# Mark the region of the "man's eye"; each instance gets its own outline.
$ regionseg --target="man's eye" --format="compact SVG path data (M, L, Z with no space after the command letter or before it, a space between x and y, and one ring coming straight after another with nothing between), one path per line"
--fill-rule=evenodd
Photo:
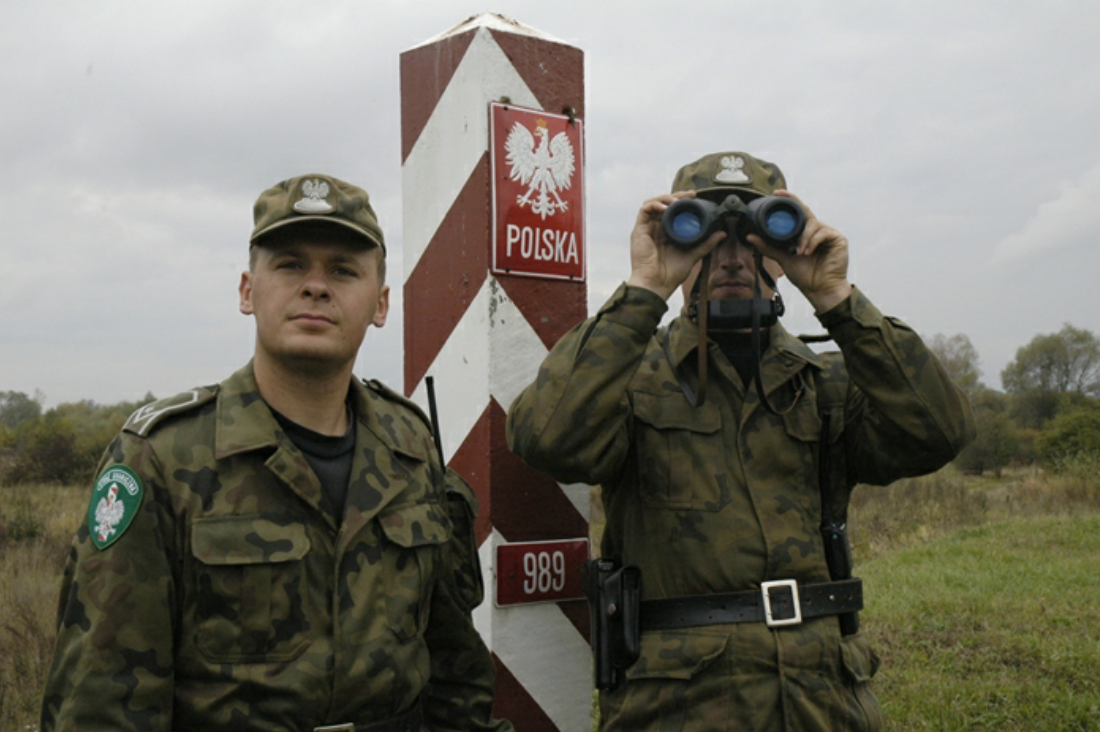
M357 271L349 268L343 267L337 267L334 271L338 276L345 277L357 277L358 275Z

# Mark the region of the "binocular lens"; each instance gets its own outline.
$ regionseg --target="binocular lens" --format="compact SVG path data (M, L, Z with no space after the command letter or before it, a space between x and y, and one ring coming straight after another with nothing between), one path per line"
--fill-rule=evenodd
M771 212L767 215L765 222L765 226L767 230L767 234L774 239L785 240L793 234L799 221L792 211L784 209L779 209Z
M672 218L671 225L672 230L679 239L686 241L692 241L699 237L703 229L703 222L699 215L694 211L689 210L680 212Z

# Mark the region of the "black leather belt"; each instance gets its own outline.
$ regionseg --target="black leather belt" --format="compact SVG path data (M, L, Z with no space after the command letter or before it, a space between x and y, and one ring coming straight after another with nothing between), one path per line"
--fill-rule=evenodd
M395 717L379 721L367 723L342 723L315 727L313 732L419 732L423 717L421 701L419 701L411 709Z
M764 622L770 627L796 625L809 618L857 612L863 608L861 579L855 578L847 580L799 586L795 580L782 580L763 583L760 590L745 591L733 593L670 598L644 601L640 603L640 626L642 630L658 630L721 624Z

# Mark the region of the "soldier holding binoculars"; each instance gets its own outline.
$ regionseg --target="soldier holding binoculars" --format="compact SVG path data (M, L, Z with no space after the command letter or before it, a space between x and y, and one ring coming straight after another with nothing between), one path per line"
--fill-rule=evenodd
M608 519L599 563L589 573L602 730L876 730L882 721L869 684L880 662L857 625L863 586L851 575L844 534L849 494L857 483L877 485L939 469L975 436L968 400L909 326L882 314L848 279L848 240L787 192L780 168L742 152L710 154L678 171L671 193L644 202L631 235L631 275L595 316L577 325L548 353L536 380L513 402L508 415L508 444L523 460L562 481L601 484ZM806 296L840 352L816 353L777 322L783 310L775 281L784 275ZM658 326L677 287L684 292L684 311L666 327Z

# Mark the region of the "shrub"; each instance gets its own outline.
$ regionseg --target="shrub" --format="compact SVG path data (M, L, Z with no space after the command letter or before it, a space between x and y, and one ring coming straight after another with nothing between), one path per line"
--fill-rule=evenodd
M1037 447L1039 453L1046 462L1056 468L1074 460L1095 461L1100 454L1100 408L1080 408L1078 410L1057 416L1039 436Z
M966 473L979 475L988 470L993 470L999 477L1002 468L1020 455L1020 442L1017 428L1005 412L977 406L975 413L978 437L962 451L956 461L958 467Z

